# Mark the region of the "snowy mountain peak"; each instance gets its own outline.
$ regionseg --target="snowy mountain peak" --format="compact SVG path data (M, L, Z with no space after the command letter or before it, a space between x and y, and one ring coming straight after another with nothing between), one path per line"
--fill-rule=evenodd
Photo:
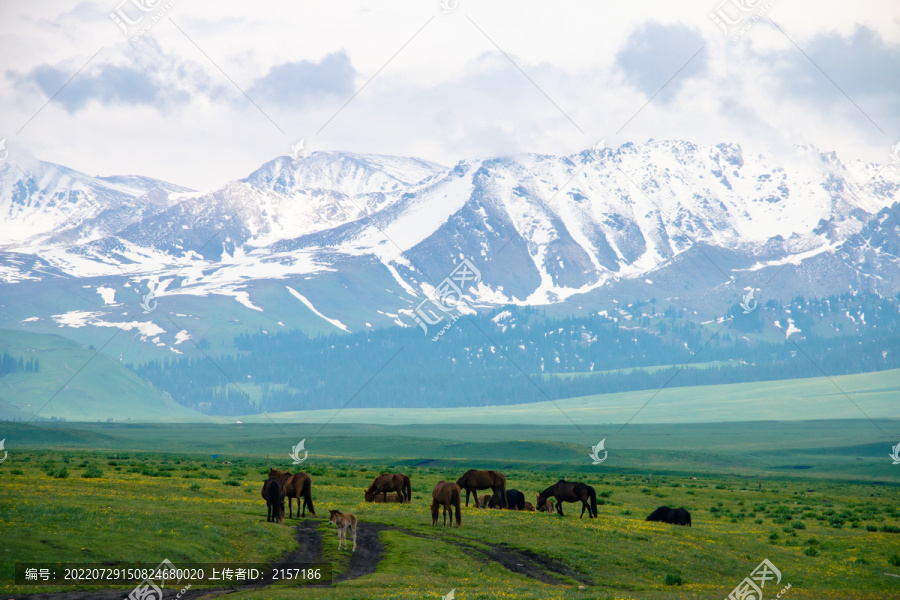
M306 190L317 189L331 190L349 196L376 192L387 193L417 182L445 170L443 166L420 159L388 156L366 155L338 152L313 152L304 158L296 159L289 156L281 156L266 163L242 181L259 188L270 189L283 194Z
M167 207L169 194L189 192L188 188L143 176L94 177L50 162L33 161L23 166L11 162L0 167L0 247L38 236L48 236L66 229L77 229L93 219L104 217L114 229L121 224L121 212L132 210L143 211L148 206Z
M686 296L685 281L709 281L710 289L697 289L696 294L725 293L731 277L744 278L789 264L800 265L795 281L824 292L854 283L879 290L892 284L884 274L842 266L845 259L880 268L896 263L893 221L883 211L900 200L900 171L841 159L807 146L787 155L753 155L736 144L699 145L679 140L653 140L561 156L531 154L461 161L450 169L421 159L333 152L314 152L299 161L283 155L266 163L248 176L211 192L187 194L183 188L136 176L95 178L48 163L27 177L0 167L0 248L18 254L0 267L0 277L9 282L68 276L76 279L125 274L131 281L170 281L159 295L227 295L258 308L247 288L282 279L315 306L316 287L328 288L322 296L367 314L364 323L396 316L422 300L464 257L475 263L483 276L478 288L469 291L471 301L483 304L548 304L625 290L662 297ZM809 282L803 268L817 263L843 275ZM327 316L349 325L360 321L347 313ZM352 301L345 296L353 280L362 287ZM784 270L783 290L792 290L790 270Z

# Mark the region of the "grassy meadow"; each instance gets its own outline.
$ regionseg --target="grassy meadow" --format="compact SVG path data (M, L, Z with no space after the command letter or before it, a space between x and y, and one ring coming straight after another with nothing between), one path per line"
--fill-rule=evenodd
M374 573L318 589L281 586L235 590L223 598L440 598L454 588L459 600L484 598L589 599L723 598L766 557L784 574L780 585L792 584L784 598L865 599L900 598L900 570L900 513L897 478L886 455L879 476L853 479L842 472L840 454L818 452L823 462L812 469L711 474L703 470L700 451L685 452L681 463L694 459L693 469L646 472L606 464L594 467L546 459L553 442L529 442L544 450L545 462L523 463L517 441L459 442L439 446L449 460L434 459L431 449L419 443L421 460L410 461L408 441L361 425L329 443L371 449L368 455L320 458L312 452L303 468L312 475L317 527L323 534L320 560L333 563L336 576L348 568L350 552L338 552L335 531L326 524L329 508L355 513L363 523L382 524L379 536L385 552ZM219 450L217 458L177 446L170 426L6 426L9 457L0 468L0 598L20 598L61 588L11 585L15 562L149 563L270 562L297 547L293 520L281 525L266 523L265 505L259 494L268 467L261 440L246 432L234 437L230 427L220 426L218 437L246 450ZM537 492L561 477L588 482L597 490L599 520L579 519L580 505L565 504L566 515L463 508L461 529L431 527L430 490L439 479L454 480L467 468L492 466L503 469L510 488L520 489L532 503ZM363 490L381 470L403 470L413 478L413 499L410 505L364 503ZM644 522L644 517L662 504L687 507L694 521L691 528ZM816 437L843 444L839 427L829 436L811 425L806 435L796 435L794 446L812 453ZM385 463L374 457L391 442L404 450ZM182 446L211 440L215 430L197 430ZM268 466L291 467L286 455L268 458ZM516 562L542 570L539 577L521 571ZM823 467L829 455L837 462L832 472ZM13 439L31 440L20 447L10 446ZM106 438L109 449L95 449ZM465 458L474 449L482 458ZM652 430L636 432L654 438ZM508 562L493 559L501 552Z

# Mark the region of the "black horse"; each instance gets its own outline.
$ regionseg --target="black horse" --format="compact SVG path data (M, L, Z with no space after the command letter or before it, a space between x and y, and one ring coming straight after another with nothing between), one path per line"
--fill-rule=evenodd
M654 521L691 527L691 517L689 512L684 508L672 509L667 506L661 506L650 514L645 520L648 521Z
M525 497L523 493L515 489L508 489L506 492L507 507L511 510L525 510ZM488 508L495 508L498 504L495 500L495 496L491 496L488 502Z
M549 487L539 494L537 498L537 506L543 506L549 497L554 496L557 501L557 510L560 516L564 516L562 506L562 502L582 502L582 512L580 518L582 518L586 509L590 518L597 518L597 513L596 492L592 486L579 482L568 482L561 479L555 484Z
M267 516L267 522L284 523L284 510L285 488L281 481L275 477L271 477L266 480L263 486L261 493L267 504L268 515Z

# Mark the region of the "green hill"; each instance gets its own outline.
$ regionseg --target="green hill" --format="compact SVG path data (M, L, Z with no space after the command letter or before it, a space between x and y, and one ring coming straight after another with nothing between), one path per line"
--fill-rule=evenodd
M0 351L25 360L36 359L39 364L39 372L17 372L0 377L0 420L32 420L36 416L43 419L58 418L74 421L124 421L207 420L205 416L178 404L117 362L104 355L61 336L0 329Z
M693 423L749 421L793 421L823 419L894 418L897 414L896 402L900 394L900 369L851 375L674 388L625 392L504 406L441 408L366 408L349 405L339 412L335 409L270 413L269 417L278 422L400 424L444 423L569 425L573 421L581 426L627 422L634 416L634 423ZM224 420L263 423L270 422L265 415L248 415Z

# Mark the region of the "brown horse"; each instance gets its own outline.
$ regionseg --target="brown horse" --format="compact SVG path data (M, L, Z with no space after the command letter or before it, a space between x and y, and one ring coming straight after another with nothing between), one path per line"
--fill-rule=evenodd
M452 528L453 522L453 506L456 510L456 528L460 527L461 523L461 494L459 486L456 484L444 481L440 481L435 486L433 490L433 501L431 505L431 510L433 521L433 525L437 524L439 507L443 507L444 522L442 526L446 527L447 513L450 512L450 523Z
M493 497L489 494L484 494L475 502L475 506L479 508L487 508Z
M298 503L298 511L301 511L301 498L303 515L304 518L307 506L312 516L315 515L311 493L311 478L307 473L303 472L292 474L288 471L284 471L271 468L269 474L269 478L274 477L280 480L284 486L287 498L288 497L289 517L293 519L292 508L292 498L296 498Z
M537 510L541 512L545 512L554 513L556 512L553 500L547 499L543 505L538 504Z
M404 502L411 502L411 478L404 474L398 473L391 474L386 473L377 476L364 495L367 502L373 502L378 493L383 493L383 501L387 502L387 492L396 492L400 494Z
M285 488L279 479L271 477L264 482L261 494L267 505L267 522L276 522L280 524L284 524L284 501L286 493Z
M465 490L466 494L466 506L468 506L470 492L474 493L474 498L476 505L478 502L477 490L491 489L494 496L499 495L499 504L503 509L508 508L506 494L506 479L504 475L498 471L488 470L479 470L471 469L458 479L456 483L460 488Z
M535 507L531 503L526 501L524 504L524 510L530 512L535 512Z
M571 502L582 501L582 512L580 518L582 518L586 509L590 518L597 518L597 512L596 493L592 486L579 482L568 482L562 479L555 484L547 488L538 495L537 502L538 506L542 506L546 502L548 498L552 496L556 498L556 509L560 516L564 516L562 504L564 501Z

